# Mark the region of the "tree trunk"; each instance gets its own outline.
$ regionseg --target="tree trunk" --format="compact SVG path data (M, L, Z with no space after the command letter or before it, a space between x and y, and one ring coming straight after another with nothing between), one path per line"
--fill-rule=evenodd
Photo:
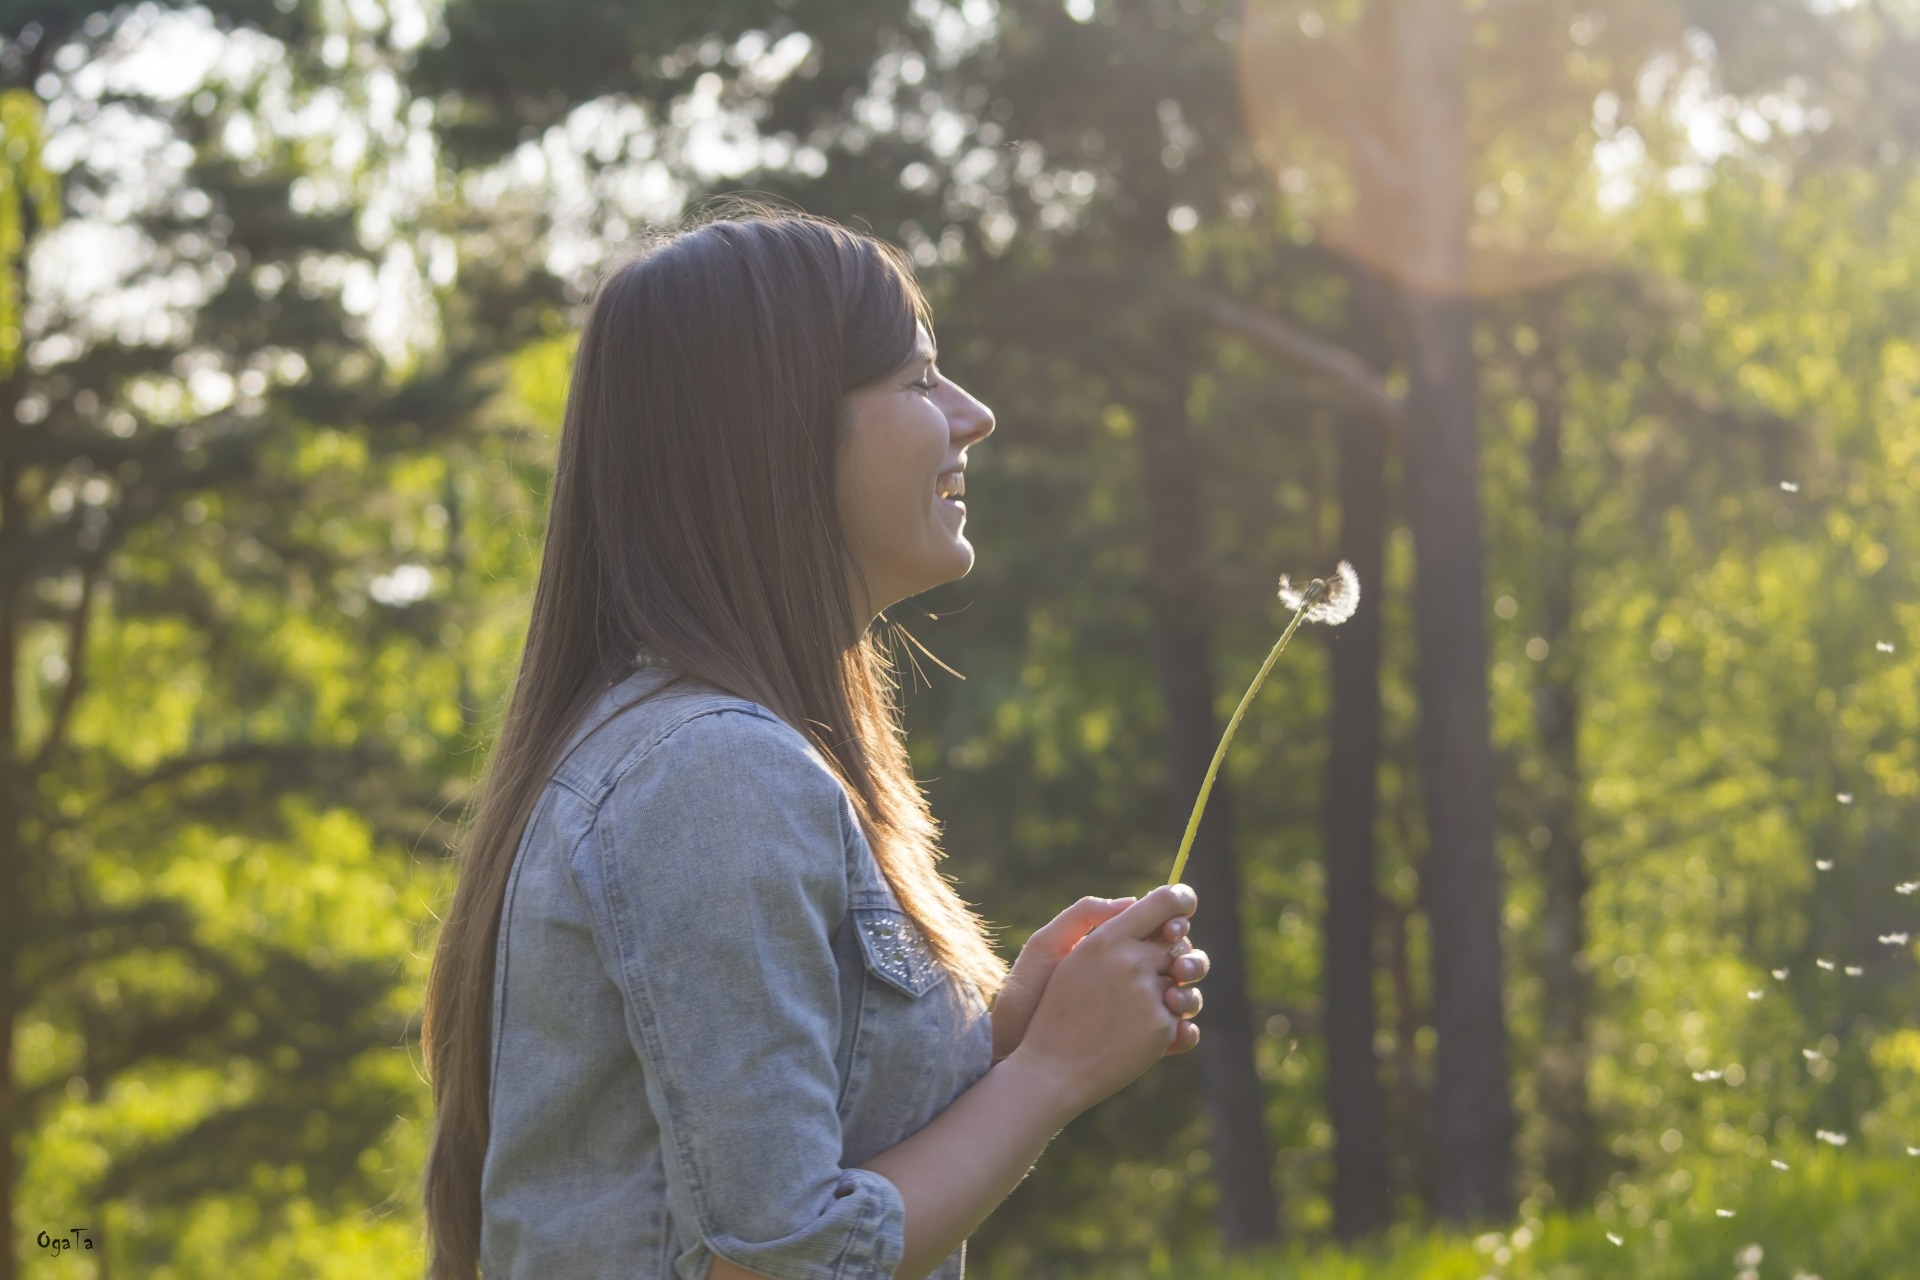
M1558 1204L1570 1210L1584 1204L1594 1191L1596 1134L1588 1096L1590 981L1584 914L1588 884L1579 813L1581 778L1578 755L1578 655L1573 625L1575 553L1579 514L1564 492L1561 381L1550 342L1544 347L1533 396L1537 423L1529 457L1536 519L1535 633L1547 643L1547 655L1537 668L1535 719L1545 771L1538 796L1539 822L1529 839L1537 854L1544 892L1539 943L1543 988L1539 1094L1546 1125L1545 1176Z
M0 778L0 1229L6 1233L0 1241L0 1280L15 1280L17 1270L15 1206L17 1133L15 1064L13 1050L18 1011L19 941L26 925L21 900L23 878L19 787L22 768L15 734L16 716L13 702L18 658L17 629L10 589L0 585L0 760L6 763L5 777Z
M1489 723L1475 409L1469 305L1463 300L1426 297L1411 299L1409 313L1414 365L1408 438L1408 497L1418 565L1415 595L1424 791L1429 843L1422 881L1431 939L1433 1016L1437 1036L1432 1101L1433 1203L1439 1216L1460 1223L1511 1215L1513 1114L1508 1075L1501 928L1502 889L1495 847L1494 775Z
M1422 879L1430 925L1436 1050L1432 1099L1433 1205L1441 1218L1458 1223L1509 1218L1513 1209L1513 1113L1508 1074L1501 927L1502 891L1495 845L1494 773L1489 721L1477 417L1477 376L1472 340L1473 308L1467 296L1471 175L1466 126L1467 23L1457 0L1408 0L1397 32L1413 200L1407 227L1410 283L1405 295L1410 371L1406 441L1408 507L1418 567L1415 595L1424 791L1430 845Z
M1212 1134L1212 1176L1220 1191L1219 1220L1228 1250L1238 1251L1278 1240L1279 1216L1262 1088L1254 1057L1255 1033L1240 922L1238 877L1231 857L1231 787L1218 777L1191 850L1184 878L1199 897L1193 941L1210 955L1211 969L1205 986L1206 1014L1199 1052ZM1168 714L1171 796L1169 833L1182 831L1218 742L1211 629L1203 583L1203 549L1197 499L1197 470L1186 422L1184 378L1174 378L1163 396L1139 406L1149 525L1149 593L1157 677Z
M0 1232L0 1280L14 1280L18 1273L16 1199L19 1114L14 1042L21 1005L20 974L21 940L26 930L24 818L28 795L26 748L19 738L18 697L19 638L24 626L24 587L0 571ZM0 389L0 553L26 532L20 474L10 455L11 435L16 434L21 372L18 367ZM9 559L0 554L0 567Z
M19 1128L22 1121L14 1049L17 1026L27 1001L22 978L23 939L29 921L26 826L34 782L19 719L20 641L29 620L28 574L24 560L8 553L28 532L24 476L15 451L22 426L18 415L27 372L24 342L0 385L0 1233L0 1280L13 1280L20 1274L17 1211ZM24 306L29 294L26 264L41 225L34 200L21 200L19 240L0 269L12 275L14 313L5 321L25 329ZM19 84L34 85L59 40L40 39L27 45ZM7 571L9 563L21 565L17 577Z
M1375 1043L1376 799L1380 744L1380 594L1384 555L1386 431L1374 415L1349 411L1338 424L1340 555L1352 564L1363 586L1356 616L1328 634L1332 680L1325 808L1326 908L1323 929L1328 1108L1335 1135L1332 1202L1336 1237L1349 1241L1382 1231L1391 1219L1386 1123ZM1349 347L1376 369L1384 368L1391 299L1379 278L1357 268L1350 272Z

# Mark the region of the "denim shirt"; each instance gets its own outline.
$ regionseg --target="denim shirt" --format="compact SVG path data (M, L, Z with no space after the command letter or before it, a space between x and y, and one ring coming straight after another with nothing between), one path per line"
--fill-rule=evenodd
M506 888L495 967L489 1143L482 1171L481 1269L486 1280L701 1280L713 1255L773 1280L866 1280L892 1276L903 1254L904 1200L884 1176L855 1166L919 1130L989 1069L992 1029L984 1001L939 964L884 880L842 787L806 738L763 706L652 664L613 687L580 727L532 812ZM931 1274L953 1280L964 1274L964 1243Z

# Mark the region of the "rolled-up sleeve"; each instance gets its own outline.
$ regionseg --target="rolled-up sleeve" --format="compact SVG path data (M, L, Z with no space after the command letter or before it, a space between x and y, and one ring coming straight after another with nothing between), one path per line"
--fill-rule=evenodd
M676 1234L690 1244L673 1263L682 1280L701 1280L714 1254L771 1280L861 1280L893 1276L903 1249L904 1203L891 1181L866 1169L843 1169L837 1058L842 1012L832 935L847 911L846 850L840 787L790 727L744 709L698 714L639 755L602 802L593 831L574 855L573 870L591 910L599 952L623 995L627 1028L658 1125Z

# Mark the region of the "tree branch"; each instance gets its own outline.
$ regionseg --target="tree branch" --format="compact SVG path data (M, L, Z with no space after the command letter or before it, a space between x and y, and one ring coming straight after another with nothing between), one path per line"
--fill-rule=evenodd
M1390 429L1399 431L1404 421L1404 400L1387 389L1383 378L1350 350L1314 335L1282 319L1223 296L1180 288L1176 295L1176 304L1202 315L1221 328L1237 335L1278 361L1327 381L1347 403L1370 414Z
M48 821L44 823L44 833L51 834L99 819L99 809L132 799L150 788L183 778L203 768L249 764L317 756L323 752L310 744L243 741L202 752L188 752L164 761L147 770L123 777L82 816Z
M69 620L68 667L67 674L40 745L27 772L29 785L47 770L63 745L73 709L84 683L86 671L86 653L94 596L101 573L101 562L94 560L83 565L80 597Z

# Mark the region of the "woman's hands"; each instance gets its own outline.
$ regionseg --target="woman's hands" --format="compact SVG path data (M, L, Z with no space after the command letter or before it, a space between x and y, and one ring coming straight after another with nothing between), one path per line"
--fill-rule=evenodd
M1137 898L1110 899L1085 896L1034 933L1016 959L1006 983L992 1005L993 1061L1009 1056L1021 1042L1034 1011L1057 965L1091 930L1124 912ZM1169 978L1165 993L1166 1008L1183 1022L1167 1054L1185 1052L1199 1043L1199 1028L1189 1020L1202 1010L1202 993L1192 985L1205 977L1211 964L1205 952L1194 948L1189 936L1190 916L1179 916L1167 921L1159 936L1170 948L1159 972Z
M1169 1006L1169 951L1163 930L1177 918L1191 914L1197 902L1193 891L1185 885L1159 887L1086 933L1055 966L1012 1061L1040 1078L1069 1116L1089 1108L1131 1082L1180 1043L1193 1024Z

